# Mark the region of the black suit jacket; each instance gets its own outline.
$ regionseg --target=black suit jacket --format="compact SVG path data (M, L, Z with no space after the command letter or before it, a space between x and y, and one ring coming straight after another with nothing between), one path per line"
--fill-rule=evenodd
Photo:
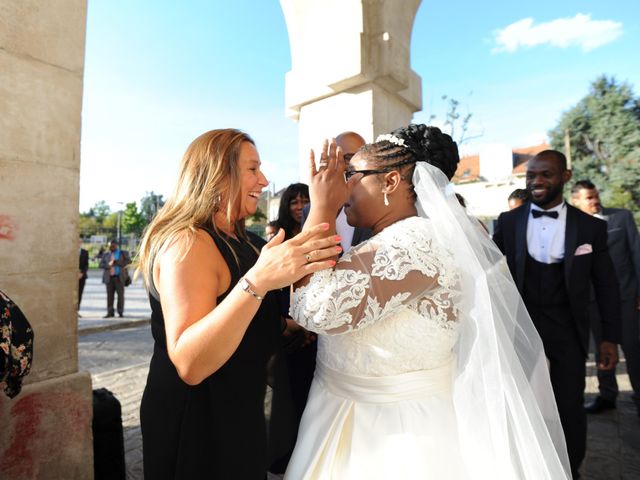
M354 227L354 231L351 246L354 246L372 237L372 233L371 229L362 228L358 227ZM304 225L310 211L310 204L303 207L301 224Z
M79 270L81 274L82 272L82 278L85 279L87 278L87 273L89 265L89 258L88 251L85 249L81 248L80 250L79 259Z
M620 339L620 301L618 283L607 246L607 224L601 220L586 214L567 204L564 269L566 287L573 319L576 325L584 351L588 351L589 331L589 322L587 313L592 284L602 321L603 340L618 343ZM501 251L505 254L509 268L521 295L524 291L526 258L527 254L527 228L530 206L528 202L520 207L510 211L501 213L497 220L493 239ZM576 249L583 245L591 245L592 253L575 256Z
M609 254L612 260L620 286L621 299L627 300L640 298L640 236L631 212L625 209L615 208L603 208L602 214L607 222Z

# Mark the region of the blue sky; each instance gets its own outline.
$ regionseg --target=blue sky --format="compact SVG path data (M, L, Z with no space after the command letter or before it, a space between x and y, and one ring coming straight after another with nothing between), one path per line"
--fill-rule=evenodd
M297 180L297 124L284 116L284 75L290 68L289 39L278 0L234 0L171 2L165 0L140 2L90 0L88 11L83 105L80 210L85 212L98 200L106 200L115 211L122 202L137 201L148 191L169 195L183 151L196 136L212 128L237 127L249 132L255 139L268 177L278 190ZM637 60L640 43L640 2L632 0L593 1L479 2L474 1L438 2L423 0L414 23L411 49L412 67L423 79L423 111L413 116L416 122L427 122L431 113L442 119L447 109L442 94L458 99L463 111L473 115L469 133L482 136L462 146L463 152L476 152L488 143L504 143L513 147L538 144L563 113L587 93L590 83L602 73L629 83L640 94L640 64Z

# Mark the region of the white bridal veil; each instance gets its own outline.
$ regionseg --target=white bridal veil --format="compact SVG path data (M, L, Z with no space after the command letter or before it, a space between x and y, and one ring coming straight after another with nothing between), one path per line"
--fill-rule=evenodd
M453 397L461 446L466 468L475 478L522 479L563 479L571 477L565 441L552 390L542 343L518 292L502 254L476 220L469 217L460 205L446 176L437 168L419 160L416 164L413 176L418 214L431 219L436 229L434 235L454 253L454 260L461 273L461 296L458 307L461 330L455 350L457 356L453 392Z

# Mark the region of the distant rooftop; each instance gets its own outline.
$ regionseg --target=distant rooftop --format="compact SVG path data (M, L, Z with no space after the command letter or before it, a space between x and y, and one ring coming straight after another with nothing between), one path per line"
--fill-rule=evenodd
M486 180L480 176L480 154L474 155L468 155L461 158L458 167L454 176L451 181L456 184L461 184ZM512 174L515 176L520 176L525 174L528 161L541 151L552 148L548 143L544 143L537 145L512 149L512 155L513 167Z

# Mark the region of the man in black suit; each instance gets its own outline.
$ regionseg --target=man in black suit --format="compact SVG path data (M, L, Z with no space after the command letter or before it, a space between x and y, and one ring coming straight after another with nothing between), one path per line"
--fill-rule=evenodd
M87 273L89 264L89 258L88 251L82 247L82 242L80 239L79 256L79 268L78 277L79 281L78 298L78 303L77 308L79 311L82 298L83 292L87 277Z
M632 214L629 210L618 208L602 208L598 191L594 184L587 179L575 183L572 189L572 203L584 212L607 221L609 254L613 262L620 287L621 309L621 346L625 356L627 371L634 393L632 397L640 414L640 264L640 236ZM599 396L584 407L587 413L599 413L605 410L615 408L618 388L614 369L609 371L598 370ZM592 301L589 310L595 342L599 343L601 338L599 314Z
M341 243L344 253L352 247L370 238L372 233L370 229L366 229L358 227L352 227L347 223L346 216L342 207L336 216L336 232L342 238ZM364 139L357 133L348 131L340 134L336 137L336 145L342 149L344 161L348 163L358 150L365 145ZM302 225L308 216L310 209L310 204L304 207L302 217Z
M586 415L583 408L589 329L587 310L592 284L601 314L602 330L602 341L599 346L600 360L598 368L611 370L617 362L617 346L620 336L620 313L618 283L607 249L607 236L606 223L590 216L565 203L563 199L563 186L571 179L571 171L567 170L566 159L561 152L546 150L536 155L528 164L526 178L530 201L515 209L501 214L497 220L494 240L506 257L510 271L543 342L545 353L549 361L550 376L566 440L573 478L579 478L579 468L586 452Z

